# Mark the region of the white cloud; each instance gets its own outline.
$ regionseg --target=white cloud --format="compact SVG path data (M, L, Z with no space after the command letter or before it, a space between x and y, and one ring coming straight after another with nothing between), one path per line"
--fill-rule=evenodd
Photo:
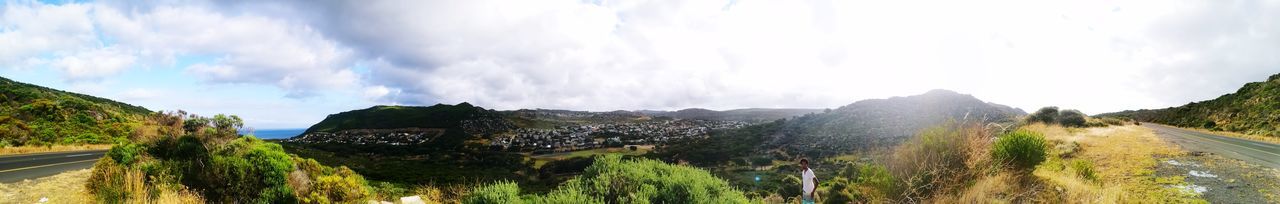
M0 15L0 49L0 66L13 67L29 67L43 64L49 60L32 59L46 55L67 55L72 54L76 51L93 45L96 41L92 33L93 29L92 20L88 14L89 6L74 4L57 6L34 3L26 3L10 2L5 4Z
M1212 83L1216 87L1233 87L1280 70L1266 66L1276 64L1274 36L1279 32L1273 19L1275 4L1253 1L1231 2L1176 2L1171 6L1162 1L1121 2L1097 1L1024 2L1020 1L760 1L725 1L515 2L497 1L379 1L320 6L317 10L333 15L313 15L312 24L334 38L383 64L371 67L368 83L399 90L396 101L414 104L470 102L498 108L544 107L600 110L619 109L703 107L722 108L796 106L807 107L836 107L859 99L919 93L932 88L946 88L974 94L988 100L1028 108L1056 105L1099 112L1182 103L1204 93L1219 94L1230 91L1196 85ZM1255 51L1239 55L1235 50Z
M69 56L62 57L52 62L50 66L63 72L65 78L71 80L96 80L105 77L115 75L134 64L136 57L127 53L121 53L121 50L114 48L105 48L85 51Z
M63 72L68 81L95 80L118 74L135 64L144 67L163 67L177 63L180 57L213 57L213 62L203 62L191 67L189 73L208 82L217 83L248 83L271 84L281 88L291 96L304 96L327 90L359 87L358 76L348 68L353 61L349 50L328 39L308 26L279 19L249 14L228 14L202 7L202 4L180 5L165 4L140 6L136 5L101 3L71 3L58 5L33 3L6 3L0 25L0 58L0 65L11 67L27 67L47 65Z
M861 99L913 94L936 88L952 89L992 101L1030 109L1051 105L1076 108L1092 113L1180 104L1229 92L1240 85L1280 71L1280 20L1278 3L1261 1L1062 1L1030 2L1006 0L970 1L800 1L760 0L722 1L574 1L392 1L290 2L196 2L184 5L162 3L137 5L103 3L48 5L38 3L7 5L0 24L0 48L0 65L67 64L95 56L120 63L59 68L73 81L115 75L131 67L159 67L176 64L178 56L207 56L214 60L193 64L184 71L206 82L264 84L280 87L291 97L337 92L379 103L427 104L469 102L492 108L641 109L775 107L835 107Z
M292 95L306 95L325 89L344 89L356 86L358 77L348 69L352 62L349 51L306 26L282 20L252 15L228 15L204 8L177 6L158 6L150 9L145 13L122 13L110 7L100 6L96 16L100 21L104 33L117 37L120 43L130 45L165 58L170 58L174 55L197 55L216 56L215 64L200 64L190 67L188 72L207 81L222 83L252 83L273 84L286 90Z

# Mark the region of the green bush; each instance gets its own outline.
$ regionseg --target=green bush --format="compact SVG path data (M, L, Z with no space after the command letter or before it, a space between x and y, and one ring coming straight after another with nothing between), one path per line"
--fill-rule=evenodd
M216 186L221 185L210 189L211 197L250 203L264 202L268 203L293 202L294 196L292 190L287 184L288 174L294 170L292 160L282 149L278 144L264 142L254 137L242 137L228 143L212 155L209 170L210 174L204 185Z
M1054 106L1047 106L1049 107L1044 107L1031 114L1027 118L1027 123L1036 123L1036 122L1048 124L1055 124L1057 118L1059 114L1058 107Z
M595 162L580 175L562 184L546 195L541 196L531 195L521 199L519 187L512 182L501 182L472 189L472 193L463 199L464 203L521 203L526 201L536 203L744 203L748 202L744 194L730 186L727 182L712 175L707 171L691 167L667 164L659 161L644 159L623 159L618 155L597 156Z
M340 167L333 171L329 175L318 174L309 192L304 200L305 203L343 203L360 202L371 195L369 188L365 186L366 181L360 176L351 170L345 167Z
M884 165L859 165L857 178L855 182L861 185L870 187L876 190L879 195L892 195L898 193L895 185L897 181Z
M1035 132L1024 130L1019 130L1002 135L998 138L993 145L991 154L994 160L1010 166L1018 170L1029 170L1045 160L1046 154L1046 142L1042 134Z
M471 189L471 193L463 199L463 203L476 204L514 204L525 203L519 196L519 187L515 182L504 181L488 185L478 187Z
M1064 110L1060 112L1056 119L1061 126L1074 127L1084 127L1086 122L1085 115L1081 112L1077 110L1069 109L1068 110Z
M146 148L141 145L129 142L125 142L127 143L118 144L114 146L106 153L107 157L111 158L119 164L126 165L132 164L132 163L140 158L144 152Z

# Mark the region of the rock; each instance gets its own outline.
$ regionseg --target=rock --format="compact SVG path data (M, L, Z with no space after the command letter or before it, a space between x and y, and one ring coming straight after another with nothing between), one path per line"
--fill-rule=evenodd
M400 203L405 204L425 204L425 203L424 199L423 201L420 196L411 196L407 197L401 197L400 199Z

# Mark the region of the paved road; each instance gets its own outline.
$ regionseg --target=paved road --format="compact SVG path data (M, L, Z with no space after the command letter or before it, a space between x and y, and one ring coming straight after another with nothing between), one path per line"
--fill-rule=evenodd
M1173 127L1149 123L1143 123L1143 126L1154 130L1159 136L1180 146L1184 149L1191 151L1197 151L1208 152L1272 168L1280 168L1280 145L1256 141L1223 136L1216 135Z
M66 171L91 168L98 159L105 155L106 150L88 150L86 151L78 151L58 152L0 156L0 183L7 183L37 178L54 175Z

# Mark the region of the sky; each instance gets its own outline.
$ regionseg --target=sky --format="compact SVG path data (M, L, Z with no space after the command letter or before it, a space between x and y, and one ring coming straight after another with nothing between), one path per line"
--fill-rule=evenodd
M680 0L398 1L189 1L4 1L0 3L0 76L33 84L109 98L155 110L183 110L204 115L223 113L243 116L248 126L260 129L305 128L334 113L377 105L422 105L468 103L495 109L547 108L591 111L764 108L835 108L858 100L920 94L933 89L947 89L1030 111L1047 105L1080 110L1092 114L1132 109L1171 107L1235 92L1243 83L1265 80L1280 71L1280 2L1241 0L1064 1L978 0L973 1L747 0Z

